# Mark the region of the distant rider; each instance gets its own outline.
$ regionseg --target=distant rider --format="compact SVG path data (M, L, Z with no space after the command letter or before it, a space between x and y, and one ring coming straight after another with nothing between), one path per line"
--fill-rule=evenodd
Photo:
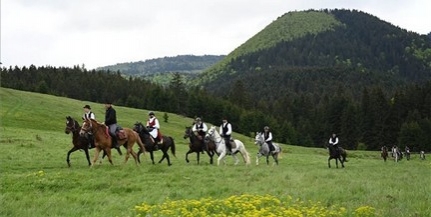
M273 135L272 137L272 132L271 132L269 127L267 126L265 126L264 129L264 137L265 141L268 145L270 152L273 153L275 152L275 149L272 143Z
M232 153L232 149L230 141L232 132L232 127L231 123L228 122L227 118L223 118L222 122L223 122L219 129L220 135L224 138L225 144L230 153Z

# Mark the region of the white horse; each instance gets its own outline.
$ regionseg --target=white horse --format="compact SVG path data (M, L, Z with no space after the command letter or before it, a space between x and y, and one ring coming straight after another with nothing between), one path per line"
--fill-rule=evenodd
M420 151L420 158L421 160L425 160L425 152L424 151Z
M215 126L211 126L207 133L205 137L208 139L213 140L216 145L216 151L219 156L217 160L217 165L220 165L220 161L223 160L227 153L227 149L226 147L224 138L222 138L218 131L217 131ZM239 164L239 160L236 154L236 153L240 152L244 160L246 165L250 165L250 157L243 143L236 139L234 141L236 146L232 148L232 153L230 153L235 160L235 165Z
M259 151L256 158L256 165L259 165L259 158L265 155L267 164L269 164L269 156L272 156L276 164L278 165L278 157L281 152L282 151L280 146L278 144L274 143L272 143L275 149L273 153L270 152L269 146L265 141L263 133L257 132L256 135L255 140L255 144L260 146Z
M392 155L394 159L395 162L398 162L400 159L400 155L398 147L394 146L393 148L392 146Z

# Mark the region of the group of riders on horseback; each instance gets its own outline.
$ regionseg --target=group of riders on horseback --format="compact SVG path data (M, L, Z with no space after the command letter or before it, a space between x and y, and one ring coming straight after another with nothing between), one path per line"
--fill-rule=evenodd
M112 139L112 147L117 149L118 145L118 134L122 128L117 124L117 120L116 111L112 106L112 102L106 101L104 105L106 110L105 115L105 121L103 122L108 128L108 132ZM152 137L156 150L158 149L158 145L163 143L163 139L162 135L160 131L160 124L153 111L149 111L149 117L146 123L147 129ZM225 142L227 148L229 152L232 152L232 145L233 141L232 136L232 124L224 117L220 126L219 131ZM207 146L204 140L206 133L208 129L207 125L204 123L200 117L197 117L193 123L192 131L197 135L198 139L202 141L202 152L207 151ZM264 135L265 141L268 145L271 152L276 151L272 143L273 136L268 126L264 126ZM91 119L96 120L95 114L91 111L91 107L88 105L83 106L84 112L82 119L84 120ZM90 142L89 147L90 149L95 147L94 138L91 132L86 135Z
M104 105L106 110L105 115L105 121L103 122L108 128L108 132L112 139L112 148L118 148L118 144L117 140L121 137L121 132L122 128L117 123L116 110L112 107L112 103L110 101L106 101ZM158 145L163 143L163 138L160 132L160 123L156 117L154 112L150 111L148 115L150 115L146 123L147 129L152 137L153 142L157 151ZM95 114L91 111L91 107L88 105L83 106L84 112L82 119L85 120L91 120L89 119L95 120ZM89 147L90 149L95 147L94 137L90 131L87 135L90 142Z

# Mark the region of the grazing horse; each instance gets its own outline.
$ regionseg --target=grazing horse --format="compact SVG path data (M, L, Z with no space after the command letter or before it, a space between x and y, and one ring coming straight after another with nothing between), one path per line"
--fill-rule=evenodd
M386 162L388 155L388 150L386 146L383 146L381 149L381 157L383 158L384 162Z
M77 121L68 115L66 118L66 124L65 133L68 134L72 133L72 139L73 147L68 151L66 160L69 167L71 166L70 161L70 154L78 150L84 150L89 166L91 166L91 163L89 155L89 144L90 142L87 136L80 136L79 133L81 129L81 127ZM116 148L120 155L122 155L120 148Z
M187 163L189 163L188 155L191 153L195 152L197 155L197 164L199 164L200 158L200 153L204 150L206 151L210 158L210 164L213 164L213 157L215 153L215 149L216 147L213 141L205 140L204 138L200 138L193 132L191 127L186 127L185 133L183 137L185 139L189 138L190 140L189 147L189 151L186 153L185 158Z
M260 146L259 151L256 158L256 165L259 165L259 158L265 155L267 164L269 164L269 156L272 156L276 164L278 165L278 157L280 153L281 155L281 148L278 144L274 143L273 144L275 150L273 153L270 151L268 143L265 142L265 139L263 133L257 131L255 139L255 144Z
M425 160L425 152L424 151L420 151L420 158L421 160Z
M335 159L336 161L336 168L338 168L338 159L344 169L344 162L347 162L346 156L347 158L347 153L343 148L339 147L338 146L338 151L335 149L337 148L330 144L327 145L327 146L329 150L328 167L331 168L330 161L331 159Z
M239 164L239 160L236 154L236 153L240 152L244 160L246 165L250 165L250 157L244 145L241 141L237 140L234 140L234 144L232 144L232 153L227 153L227 149L225 144L225 140L220 135L217 131L215 126L211 126L207 133L205 137L206 138L212 141L216 144L216 152L219 156L217 160L217 165L220 165L220 161L223 160L226 155L227 154L231 154L235 160L235 165Z
M95 155L93 161L93 166L98 158L99 154L101 150L105 151L108 157L110 163L113 165L112 159L111 155L112 141L111 137L108 132L109 131L107 126L92 119L87 119L83 121L83 125L80 131L80 136L91 131L94 136L96 144L95 150ZM117 141L119 145L121 145L127 149L127 153L125 157L125 163L127 162L131 154L134 158L136 164L141 163L137 155L133 150L134 143L138 143L140 147L139 153L145 152L145 148L140 138L137 133L132 130L128 128L123 128L124 133L122 137L117 136Z
M155 164L153 152L159 150L163 151L163 155L161 159L160 159L158 163L160 163L165 159L167 159L168 166L171 166L170 157L167 150L171 149L171 152L175 158L175 143L173 138L168 136L163 136L163 142L162 144L158 144L159 148L160 149L155 149L155 142L154 140L147 129L141 122L136 122L134 126L133 130L138 133L139 136L143 142L145 146L145 150L150 153L152 164ZM139 157L141 153L138 153L138 159Z

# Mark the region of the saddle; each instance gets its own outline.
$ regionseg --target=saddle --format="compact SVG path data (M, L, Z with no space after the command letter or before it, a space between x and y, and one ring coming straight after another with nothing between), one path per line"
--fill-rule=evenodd
M236 149L237 147L237 146L233 139L229 139L231 140L229 141L232 149Z
M123 129L117 129L116 134L117 138L120 140L125 139L127 138L126 133Z

